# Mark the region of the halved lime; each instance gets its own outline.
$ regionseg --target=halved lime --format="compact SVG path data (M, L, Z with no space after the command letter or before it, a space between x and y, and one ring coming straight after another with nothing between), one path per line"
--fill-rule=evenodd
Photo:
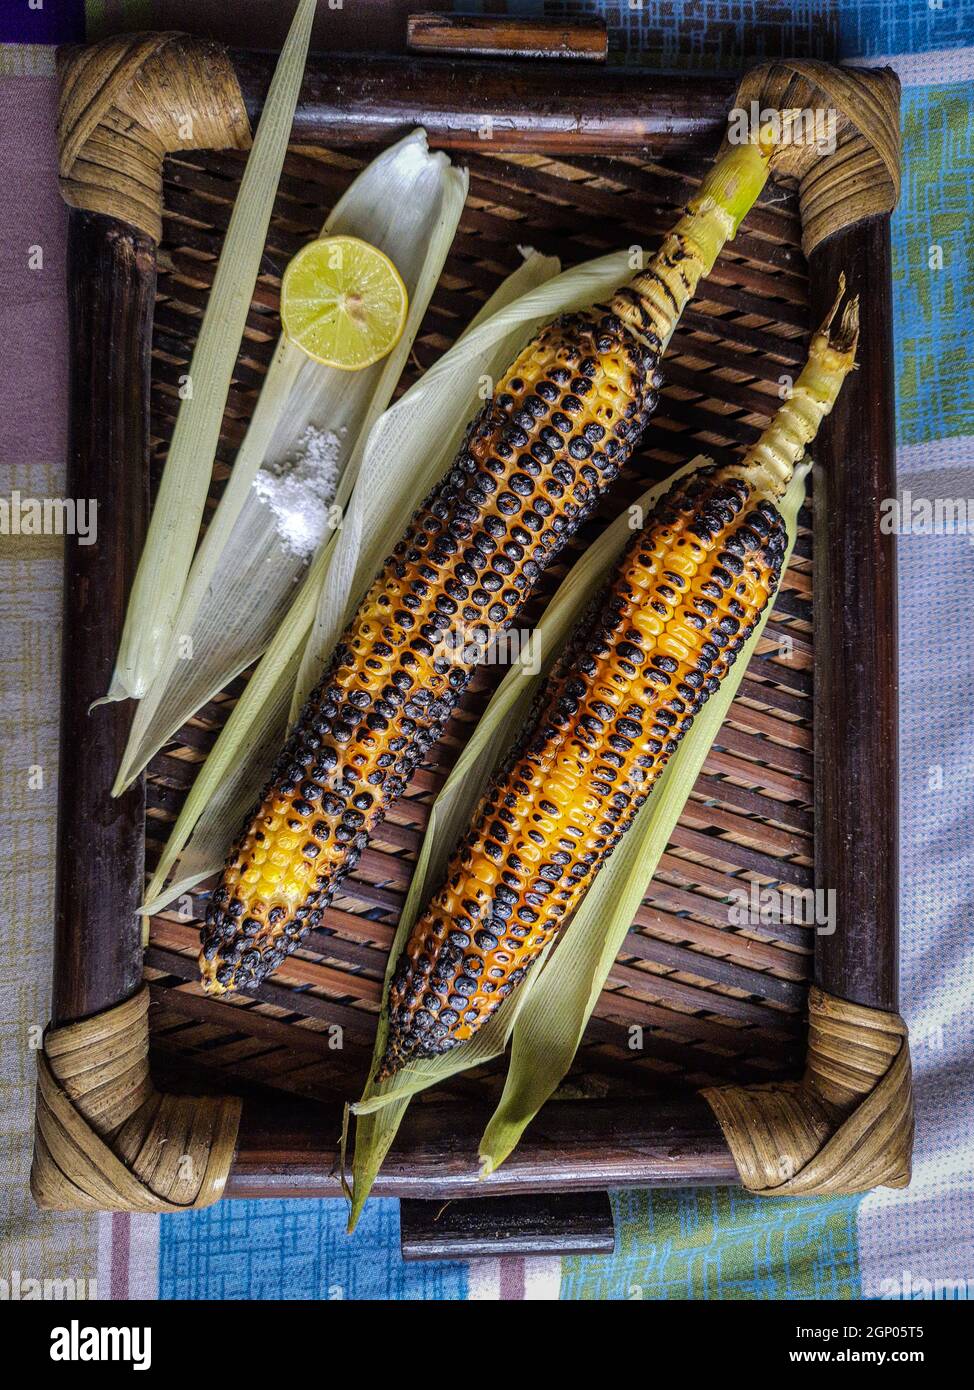
M317 361L349 371L361 370L389 354L401 337L407 317L408 294L394 263L380 250L357 237L331 236L311 242L295 255L285 270L281 292L281 319L286 337Z

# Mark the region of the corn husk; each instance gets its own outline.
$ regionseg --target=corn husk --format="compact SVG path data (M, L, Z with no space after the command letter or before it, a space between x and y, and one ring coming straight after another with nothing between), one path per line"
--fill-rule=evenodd
M177 614L197 542L228 392L258 273L305 67L316 0L300 0L277 64L234 206L189 370L191 393L181 402L159 491L130 598L114 674L106 700L143 697L164 659L174 636Z
M470 1041L440 1057L410 1063L378 1086L369 1081L361 1100L352 1108L356 1122L350 1219L353 1228L413 1095L501 1054L513 1037L512 1059L502 1099L481 1142L481 1160L485 1177L510 1153L527 1124L566 1074L609 971L739 685L767 618L767 612L731 672L701 711L623 841L598 875L556 949L548 946L520 986ZM433 805L417 865L390 954L373 1064L384 1054L388 1028L385 1001L396 964L418 914L444 872L451 850L465 829L490 778L526 718L539 685L592 598L602 589L633 531L627 509L577 562L550 602L527 648L502 682ZM638 498L639 514L647 514L673 482L711 461L700 456ZM800 469L782 505L792 546L807 468Z
M387 358L360 372L340 371L312 360L281 337L225 490L194 561L179 607L172 643L136 712L115 790L118 795L171 736L205 703L261 655L277 630L308 567L281 539L273 513L252 487L260 466L276 472L292 453L308 426L332 432L339 440L339 495L347 491L370 428L388 405L445 262L466 197L467 174L452 167L445 155L429 153L425 131L418 129L384 152L362 171L330 213L321 234L352 234L379 247L394 259L409 294L409 314L402 338Z
M147 892L144 913L157 911L218 869L246 811L255 802L287 730L289 711L301 706L361 596L402 533L403 521L445 471L480 403L485 380L495 380L538 327L556 315L595 302L628 277L628 254L620 251L556 275L557 261L533 255L504 283L464 335L373 427L355 474L342 525L332 544L318 552L295 600L210 753L185 802ZM178 861L175 880L164 886Z

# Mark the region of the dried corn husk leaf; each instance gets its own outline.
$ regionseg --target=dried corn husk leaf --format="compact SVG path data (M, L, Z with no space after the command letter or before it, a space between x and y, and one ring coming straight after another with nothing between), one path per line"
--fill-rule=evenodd
M181 402L162 480L133 587L111 685L105 699L143 698L173 639L178 609L197 542L228 392L258 273L305 67L316 0L300 0L276 67L233 209L190 367L191 394Z
M381 154L360 173L330 213L321 234L354 234L392 256L409 292L410 308L402 339L386 358L361 372L348 372L324 366L281 337L225 490L192 565L175 621L173 638L136 713L114 791L118 795L185 721L263 653L293 601L308 561L288 547L271 509L252 487L260 466L276 472L295 451L308 426L335 436L340 479L353 472L370 429L388 405L418 331L453 240L467 191L467 173L453 168L444 153L429 153L425 131L418 129Z

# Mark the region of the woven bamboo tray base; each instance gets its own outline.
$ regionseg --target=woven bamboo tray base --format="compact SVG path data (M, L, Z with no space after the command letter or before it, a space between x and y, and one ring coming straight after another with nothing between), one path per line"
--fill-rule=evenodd
M787 897L811 888L814 851L811 807L812 539L806 517L765 638L613 970L564 1092L595 1096L796 1076L802 1067L812 925L734 926L734 901L761 885ZM167 911L152 920L146 962L154 1049L203 1071L326 1099L345 1098L362 1086L370 1054L385 960L432 800L503 670L480 670L444 737L376 837L319 930L254 996L208 1001L195 983L198 922L205 897L193 895L192 918ZM806 341L807 279L795 202L776 188L758 206L690 309L667 357L662 403L641 448L595 520L550 573L527 621L537 614L565 570L610 518L647 486L698 453L737 449L753 440L779 404L781 390L799 371ZM471 156L471 199L403 380L403 389L449 345L529 244L570 264L625 244L652 248L706 165L699 161L651 165L634 159L499 157ZM153 348L153 444L160 467L177 410L179 378L186 370L244 159L227 153L170 157L164 168L164 212ZM368 157L361 149L291 151L228 405L210 504L215 503L250 414L274 343L280 273L290 256L318 231L328 209ZM242 688L242 680L210 702L149 766L147 844L150 867L206 753ZM454 1095L496 1095L503 1065L456 1078L424 1100L440 1104Z

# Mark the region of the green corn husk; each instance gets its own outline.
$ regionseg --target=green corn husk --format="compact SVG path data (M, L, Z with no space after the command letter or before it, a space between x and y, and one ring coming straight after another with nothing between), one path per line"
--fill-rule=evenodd
M197 542L227 397L259 269L305 67L315 9L315 0L300 0L277 64L231 216L189 371L192 393L181 402L162 480L130 598L112 682L105 699L143 698L174 637L177 613Z
M401 340L386 358L359 373L324 366L281 337L225 489L192 564L175 620L175 634L136 712L113 793L119 794L164 744L205 703L258 658L278 628L308 567L308 560L290 550L279 535L276 518L252 486L261 467L283 472L308 425L335 435L340 481L351 477L371 426L389 404L454 238L467 190L467 174L454 168L443 153L429 153L425 131L418 129L379 155L360 172L328 216L321 233L355 235L392 256L409 292L409 314Z
M413 1095L501 1054L513 1036L514 1046L503 1098L485 1133L480 1150L485 1177L511 1152L522 1132L567 1072L609 971L759 641L770 607L727 678L700 712L623 841L600 872L560 942L549 944L522 984L468 1042L442 1056L410 1063L377 1086L370 1079L361 1099L352 1109L356 1122L349 1230L353 1229ZM572 569L548 605L529 646L502 682L434 803L410 889L390 953L372 1067L384 1053L387 1034L386 997L395 966L421 908L439 879L493 772L527 716L538 687L585 608L605 583L633 531L629 511L615 520ZM791 553L808 467L798 471L782 503ZM647 514L674 481L711 461L699 456L642 496L635 505Z

